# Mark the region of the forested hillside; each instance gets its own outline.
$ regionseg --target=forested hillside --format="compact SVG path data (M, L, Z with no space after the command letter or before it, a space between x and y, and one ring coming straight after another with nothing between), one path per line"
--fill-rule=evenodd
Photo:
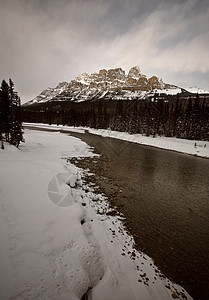
M23 120L26 122L38 122L52 124L59 124L75 126L86 126L94 128L101 128L128 132L131 133L139 133L148 136L162 135L162 136L204 140L209 140L209 103L207 97L198 95L189 95L185 98L178 95L167 97L158 97L155 95L151 98L140 100L120 100L114 101L108 100L86 101L79 103L68 101L56 101L25 107L23 109Z

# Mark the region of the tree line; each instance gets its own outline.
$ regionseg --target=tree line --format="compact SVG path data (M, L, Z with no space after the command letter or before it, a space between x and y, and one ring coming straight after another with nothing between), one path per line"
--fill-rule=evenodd
M17 92L14 89L14 83L10 78L8 83L4 80L2 81L0 89L0 136L1 148L4 149L4 142L7 142L18 147L19 147L20 142L24 142L23 135L21 115L21 102Z
M85 126L99 129L100 128L128 132L132 134L139 133L148 136L161 136L183 138L195 140L209 140L209 104L207 98L200 98L198 94L194 97L190 97L182 99L178 96L169 100L155 96L149 99L132 101L119 100L109 101L110 100L76 103L68 102L60 104L58 103L50 104L53 106L41 107L36 107L35 111L28 108L23 109L24 121L31 122L39 122L51 124L58 124L74 126Z

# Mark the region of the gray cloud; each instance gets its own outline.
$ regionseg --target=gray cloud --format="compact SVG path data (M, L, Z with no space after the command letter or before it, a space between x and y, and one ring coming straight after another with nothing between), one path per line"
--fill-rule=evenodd
M209 19L209 6L208 1L189 0L185 1L172 1L172 4L167 1L147 0L119 0L113 1L105 0L49 0L41 1L23 0L1 1L0 20L0 74L2 79L12 77L16 84L16 89L20 92L23 102L32 98L49 86L55 86L60 81L69 81L82 72L94 72L101 68L108 68L120 66L127 70L134 65L139 65L144 73L151 75L155 74L162 77L165 81L186 86L196 84L201 87L209 89L209 63L208 57L209 39L208 27Z

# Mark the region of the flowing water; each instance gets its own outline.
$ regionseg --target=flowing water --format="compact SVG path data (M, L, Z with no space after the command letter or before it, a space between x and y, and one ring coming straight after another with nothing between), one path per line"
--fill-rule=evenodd
M170 279L184 286L194 299L203 300L209 299L209 159L200 158L193 156L136 144L86 133L82 134L76 132L70 134L80 138L95 148L95 152L103 155L94 164L91 159L86 158L79 162L80 166L87 167L96 174L95 179L102 189L110 198L112 203L123 213L127 220L127 226L135 237L137 247L147 253Z

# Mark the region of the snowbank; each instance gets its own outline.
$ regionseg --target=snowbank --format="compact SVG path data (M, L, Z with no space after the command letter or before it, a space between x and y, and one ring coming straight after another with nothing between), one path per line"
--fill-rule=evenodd
M25 131L26 144L21 146L19 150L7 144L6 149L0 151L0 195L1 199L0 220L1 253L0 260L1 277L0 282L0 299L80 299L89 287L96 285L105 272L100 257L98 246L92 243L81 226L81 221L85 215L83 207L77 203L79 196L73 197L74 201L71 206L64 209L58 206L49 196L49 184L53 178L59 174L68 173L69 178L77 174L77 170L71 166L67 167L62 157L69 156L84 156L92 155L86 144L74 138L69 139L67 135L57 133ZM65 196L72 193L70 188L66 185Z
M104 196L94 194L94 188L83 184L81 177L83 171L70 164L66 158L71 157L90 156L94 155L88 146L80 140L58 132L50 132L30 130L25 129L26 144L21 145L20 150L6 144L5 150L0 150L0 195L1 199L0 214L0 271L0 299L57 299L81 299L86 292L92 300L115 299L130 300L140 299L165 300L175 298L182 299L186 295L190 299L189 295L181 288L162 277L151 259L142 253L137 252L133 247L134 243L133 238L128 235L121 222L121 217L113 217L105 213L109 210L108 204Z
M55 131L59 132L61 129L63 133L65 130L68 131L70 130L71 131L83 133L85 132L85 129L84 129L80 127L67 126L59 125L52 124L52 125L41 123L26 123L26 122L23 124L25 128L36 127L34 128L45 129L48 131Z
M140 134L131 134L124 132L115 131L104 129L94 129L87 127L77 127L57 125L51 125L32 123L24 123L24 126L27 128L31 126L34 127L41 128L49 130L66 132L71 131L83 133L87 130L91 133L100 135L102 136L115 138L127 141L141 144L155 147L163 149L171 150L183 153L209 158L209 142L207 141L192 140L173 138L165 137L161 136L161 137L158 136L154 138L150 136L148 137L144 136Z
M209 159L209 142L206 141L190 140L174 138L164 137L159 137L159 136L154 138L150 136L148 137L144 136L140 134L131 134L123 132L114 131L101 129L96 130L94 129L89 129L90 134L91 133L114 138L141 144L155 147L185 153L203 157L208 157Z

